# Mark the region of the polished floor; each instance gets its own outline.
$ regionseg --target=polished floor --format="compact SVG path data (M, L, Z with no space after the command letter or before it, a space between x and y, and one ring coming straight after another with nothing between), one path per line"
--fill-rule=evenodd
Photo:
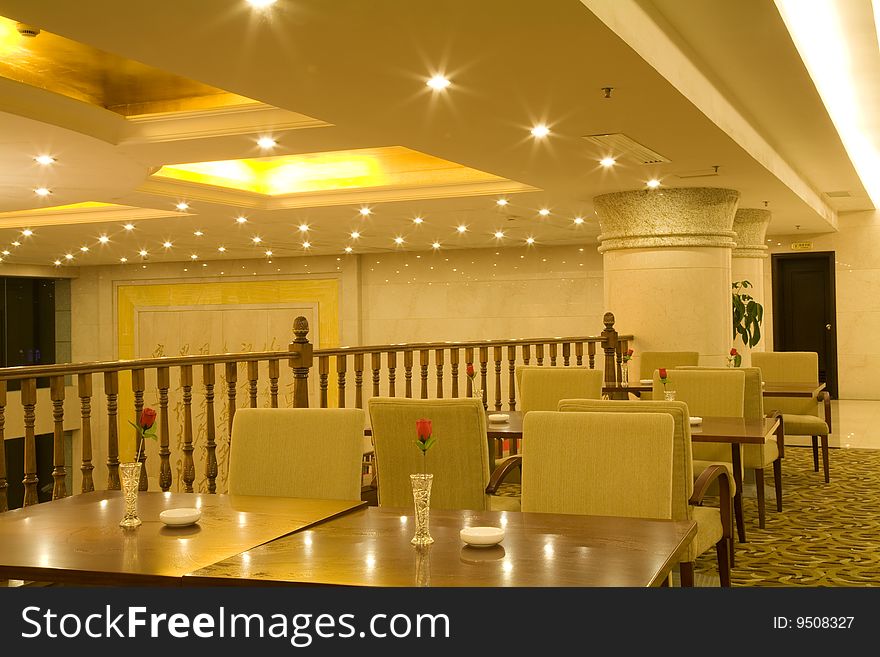
M874 400L833 400L832 405L832 432L828 439L830 447L865 449L880 449L880 401ZM786 437L786 444L809 444L811 438L791 437Z

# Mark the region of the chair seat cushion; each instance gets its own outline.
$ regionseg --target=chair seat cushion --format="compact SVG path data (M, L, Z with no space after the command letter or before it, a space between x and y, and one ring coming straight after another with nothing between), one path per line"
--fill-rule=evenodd
M733 476L733 467L731 462L719 461L710 461L693 459L693 471L695 481L707 467L714 465L722 465L727 471L730 479L731 495L736 494L736 489L735 480ZM710 488L709 495L717 495L717 486L715 481Z
M691 517L698 525L697 533L688 550L688 558L682 561L693 561L700 555L716 544L723 537L723 530L719 508L707 506L690 506Z
M521 501L519 497L515 497L495 495L489 495L490 510L495 511L513 511L517 512L521 511Z
M770 439L763 445L744 445L742 452L743 467L747 469L763 469L769 467L779 456L778 444L775 439Z
M816 416L808 415L783 414L783 423L785 434L795 436L812 435L828 435L829 431L825 421Z

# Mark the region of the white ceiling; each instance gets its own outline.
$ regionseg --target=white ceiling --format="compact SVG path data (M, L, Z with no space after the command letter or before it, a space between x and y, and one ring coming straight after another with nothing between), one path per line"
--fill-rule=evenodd
M577 0L533 2L450 0L428 4L387 0L281 0L268 12L256 13L242 0L178 0L173 3L120 3L115 0L93 0L87 3L34 3L27 0L0 0L0 14L93 46L281 108L284 115L255 113L252 124L222 134L202 129L167 140L139 140L143 128L111 112L0 79L0 212L87 201L110 202L167 213L178 199L138 190L152 169L163 164L259 156L253 140L268 130L280 140L274 155L400 145L533 186L541 191L509 195L511 206L501 212L492 195L368 203L375 213L365 220L356 213L362 203L351 197L342 205L284 210L251 210L244 226L234 222L242 207L217 200L192 200L187 214L140 217L133 232L123 230L120 218L34 227L34 237L19 239L30 218L0 219L0 242L22 241L5 262L46 264L72 251L77 265L113 264L145 247L152 261L252 257L269 247L275 256L305 254L297 225L309 224L310 253L339 254L350 243L358 252L403 249L429 250L436 239L446 248L523 247L530 236L540 244L594 243L598 230L591 199L601 193L642 188L646 179L659 176L665 186L713 186L740 190L740 207L766 207L774 213L769 234L788 234L796 223L809 232L831 231L827 221L700 111ZM692 3L658 0L651 6L729 98L817 193L846 189L865 194L778 18L767 11L773 2ZM610 171L597 166L602 152L582 138L586 135L622 132L671 160L656 166L622 160ZM430 91L424 81L437 71L445 72L454 84L442 94ZM34 166L31 157L48 149L59 157L49 173ZM528 129L542 120L553 130L545 140L533 140ZM291 112L327 123L319 128L295 124ZM49 200L36 199L31 190L42 183L54 189ZM691 172L710 172L718 166L718 176L679 178ZM364 236L354 244L347 234L356 226ZM546 219L536 213L543 206L553 211ZM104 233L112 240L101 246L96 239ZM411 222L416 214L426 219L420 227ZM602 87L614 87L606 99ZM468 225L463 236L454 227Z

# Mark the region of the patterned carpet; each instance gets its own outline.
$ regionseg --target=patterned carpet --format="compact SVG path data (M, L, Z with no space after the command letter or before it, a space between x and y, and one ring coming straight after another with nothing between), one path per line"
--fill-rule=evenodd
M771 469L765 479L765 493L768 497L765 530L758 527L754 485L744 487L744 513L748 542L736 544L736 564L732 571L732 586L774 586L841 587L880 586L880 450L832 449L830 453L831 481L826 485L821 473L813 472L812 453L809 448L787 446L783 463L783 513L776 512ZM704 554L696 563L694 583L698 586L718 586L717 564L714 549ZM514 496L519 494L519 485L504 485L498 494Z

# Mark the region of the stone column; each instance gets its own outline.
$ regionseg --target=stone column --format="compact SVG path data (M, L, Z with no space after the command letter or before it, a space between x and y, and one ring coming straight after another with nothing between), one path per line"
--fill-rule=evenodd
M713 188L670 188L654 190L638 190L607 194L593 198L601 228L599 252L603 254L605 310L615 313L617 331L635 334L634 366L637 373L639 351L698 351L701 365L724 366L731 344L731 251L735 245L732 227L739 195L736 190Z
M768 248L765 243L766 233L771 217L770 210L741 208L736 211L733 227L736 234L736 246L732 252L731 275L733 281L748 281L752 284L747 293L764 306L765 312L769 314L764 287L764 261L768 256ZM766 325L762 324L762 337L758 344L750 350L738 338L734 345L743 355L743 366L750 365L750 351L765 351L767 340L763 332Z

